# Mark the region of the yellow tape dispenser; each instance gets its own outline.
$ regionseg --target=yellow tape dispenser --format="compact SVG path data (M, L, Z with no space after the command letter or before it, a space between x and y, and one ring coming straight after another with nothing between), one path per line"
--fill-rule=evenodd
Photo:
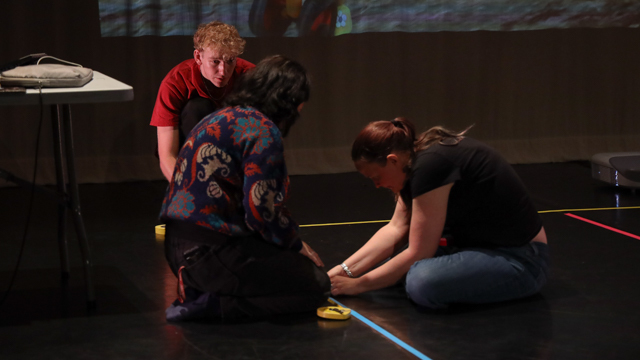
M338 304L329 297L328 302L332 305L328 306L321 307L317 309L317 315L322 318L336 320L346 320L350 318L351 314L351 309L342 306Z

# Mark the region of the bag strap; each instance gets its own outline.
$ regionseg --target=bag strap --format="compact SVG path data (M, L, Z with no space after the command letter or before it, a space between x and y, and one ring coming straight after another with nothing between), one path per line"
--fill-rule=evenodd
M39 65L41 60L49 58L56 60L60 62L75 66L80 67L82 68L83 66L79 64L64 60L55 57L53 56L47 55L45 56L41 56L43 57L39 58L36 64L37 65Z

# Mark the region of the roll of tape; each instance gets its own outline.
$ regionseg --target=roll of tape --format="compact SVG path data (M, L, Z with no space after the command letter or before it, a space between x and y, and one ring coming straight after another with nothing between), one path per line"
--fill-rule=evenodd
M164 240L165 232L166 229L165 224L160 224L162 225L158 225L155 227L155 231L156 239L159 240Z

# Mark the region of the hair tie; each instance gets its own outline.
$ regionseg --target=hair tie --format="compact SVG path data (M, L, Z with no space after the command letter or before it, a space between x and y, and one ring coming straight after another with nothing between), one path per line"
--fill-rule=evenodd
M390 120L390 121L394 127L399 128L403 127L401 122L396 120L397 119L394 119Z

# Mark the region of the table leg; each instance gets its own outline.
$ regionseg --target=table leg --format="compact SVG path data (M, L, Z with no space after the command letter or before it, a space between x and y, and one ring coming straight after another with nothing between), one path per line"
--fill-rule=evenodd
M52 121L54 154L56 174L57 190L62 199L58 204L58 240L60 252L61 274L61 280L64 286L68 284L69 274L68 242L66 234L67 222L67 209L68 199L66 188L67 179L65 175L63 162L64 150L63 145L65 142L63 137L62 124L62 110L60 106L55 105L51 107L52 113Z
M67 172L69 183L68 187L70 198L69 206L71 210L74 223L83 259L83 263L85 274L85 279L87 290L87 296L88 306L90 310L95 309L95 294L93 284L93 273L91 255L81 211L75 168L75 163L70 106L67 104L61 105L64 148L66 155Z

